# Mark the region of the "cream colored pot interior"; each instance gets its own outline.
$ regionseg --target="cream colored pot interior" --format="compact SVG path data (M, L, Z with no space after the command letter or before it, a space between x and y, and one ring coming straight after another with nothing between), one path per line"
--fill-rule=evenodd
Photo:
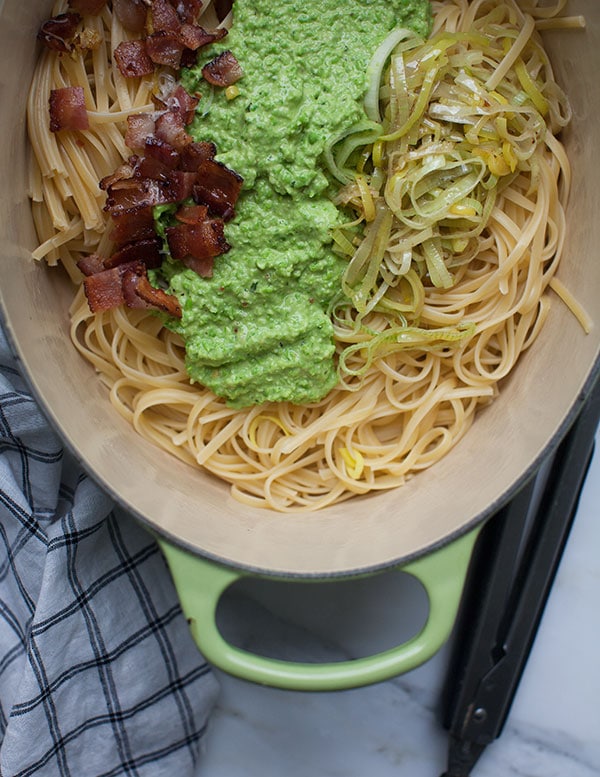
M482 413L465 439L439 464L418 476L401 489L356 500L312 515L282 515L245 508L230 498L226 486L164 454L136 435L109 405L106 394L90 366L81 359L69 342L67 310L71 293L63 273L35 263L29 255L35 241L27 198L25 103L36 51L35 30L51 8L48 3L7 0L0 2L2 104L1 125L1 190L2 256L0 282L6 326L39 401L67 443L97 480L142 520L176 542L225 564L285 575L329 575L354 573L380 568L423 553L449 540L491 513L534 468L547 447L555 443L576 411L596 372L600 332L600 95L597 80L600 69L600 4L595 0L572 0L569 11L587 16L587 31L548 33L547 40L559 81L567 88L574 110L574 121L565 136L573 166L574 188L570 204L567 249L559 275L597 323L587 337L576 320L557 299L542 334L505 385L499 399Z

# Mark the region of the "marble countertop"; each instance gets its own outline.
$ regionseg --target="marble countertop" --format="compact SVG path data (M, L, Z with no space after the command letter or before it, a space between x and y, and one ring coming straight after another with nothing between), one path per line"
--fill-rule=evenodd
M439 703L449 655L448 645L424 666L392 680L367 688L331 693L297 693L261 687L218 673L222 691L206 739L204 759L198 777L439 777L446 767L447 735L438 718ZM472 773L473 777L595 777L600 774L600 669L598 665L600 631L600 434L573 528L521 683L502 735L486 749ZM281 584L259 584L231 595L222 604L221 627L228 638L257 651L270 651L279 657L309 660L332 660L391 647L404 631L417 629L424 605L422 590L409 585L411 579L397 573L386 573L370 580L328 584L317 589L300 584L282 591ZM396 616L402 606L402 625Z

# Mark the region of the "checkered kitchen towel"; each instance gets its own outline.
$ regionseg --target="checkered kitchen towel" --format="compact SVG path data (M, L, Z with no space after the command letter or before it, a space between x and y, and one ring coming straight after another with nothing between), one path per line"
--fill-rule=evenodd
M197 774L201 742L216 695L216 680L191 640L167 568L155 542L131 517L118 510L65 451L28 394L0 329L0 777L118 777L186 777Z

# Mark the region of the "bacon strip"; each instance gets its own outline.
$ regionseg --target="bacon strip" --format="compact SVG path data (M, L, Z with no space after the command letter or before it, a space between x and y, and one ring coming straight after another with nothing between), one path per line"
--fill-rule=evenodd
M147 275L147 269L144 263L140 261L132 261L86 276L83 280L84 291L91 311L95 313L110 310L123 304L131 308L152 308L165 312L174 317L181 318L181 308L176 297L152 286Z
M119 70L125 78L145 76L154 72L154 63L147 50L146 43L142 40L130 40L120 42L114 51L114 58Z
M70 43L74 36L77 28L81 20L81 16L77 13L73 12L67 12L56 15L44 22L37 34L37 39L49 48L59 52L68 52L72 49Z
M181 115L184 125L190 124L195 116L195 111L199 101L199 97L191 95L182 86L178 84L164 100L160 100L155 97L154 102L158 109L182 114Z
M154 221L152 207L147 207L136 210L112 215L113 228L109 236L116 246L119 247L133 242L150 239L155 237Z
M171 3L166 0L152 0L146 24L147 29L153 33L159 31L171 31L175 32L181 27L181 22L175 9Z
M51 90L49 100L50 124L50 131L55 132L62 130L85 130L89 128L89 120L85 104L85 100L83 87L77 86L70 86Z
M80 259L78 265L84 276L84 289L92 312L107 310L119 305L157 309L176 317L183 315L176 297L152 286L147 275L148 270L162 265L162 242L155 232L153 209L156 205L180 203L175 215L177 223L166 228L166 238L172 257L205 278L212 277L215 258L231 249L223 233L225 220L232 217L243 182L240 176L215 159L216 146L209 142L195 142L187 132L185 121L193 116L197 100L178 85L161 103L165 109L156 117L150 113L128 117L126 143L135 153L111 174L100 180L100 188L106 192L105 210L110 213L114 225L109 237L116 244L113 253L105 259L95 254Z
M227 221L231 219L235 214L234 208L240 193L243 182L242 177L221 163L211 159L201 161L197 169L198 179L193 188L194 201L206 204L212 213L218 215Z
M125 29L133 33L141 33L145 29L147 14L147 7L144 0L113 0L113 10L119 20Z
M154 65L162 65L178 70L181 66L182 55L185 47L180 41L177 33L166 29L159 30L146 37L145 41L145 45L148 56Z
M103 260L103 268L108 269L135 261L142 262L146 268L155 269L161 266L162 262L162 257L160 252L161 244L158 236L153 236L152 238L142 239L125 244L116 251L107 259Z
M124 303L124 299L122 285L122 278L125 271L128 267L141 266L141 263L134 262L129 265L124 265L92 274L83 279L83 286L90 310L94 313L112 309Z
M137 298L147 306L164 312L173 317L178 318L182 318L182 311L179 302L175 296L167 293L161 289L152 286L146 274L138 274L132 271L127 271L124 276L123 281L124 295L126 304L133 307L132 301L129 295L132 290Z
M86 276L90 276L96 273L101 272L105 269L102 257L97 252L89 255L81 257L76 264L80 271Z
M166 229L169 249L173 258L179 260L202 277L212 277L214 258L230 250L230 246L224 236L224 225L222 220L206 218L198 223L181 223Z
M243 71L239 63L230 50L225 50L214 58L202 68L202 75L208 82L215 86L222 87L226 87L231 85L238 81L243 75Z

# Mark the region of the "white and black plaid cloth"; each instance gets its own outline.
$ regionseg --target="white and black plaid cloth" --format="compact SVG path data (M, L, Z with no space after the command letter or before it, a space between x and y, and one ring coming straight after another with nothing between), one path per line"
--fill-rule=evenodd
M5 777L189 777L198 773L201 742L216 695L216 679L193 644L170 577L156 543L138 523L118 509L63 448L26 389L0 329L0 776Z

